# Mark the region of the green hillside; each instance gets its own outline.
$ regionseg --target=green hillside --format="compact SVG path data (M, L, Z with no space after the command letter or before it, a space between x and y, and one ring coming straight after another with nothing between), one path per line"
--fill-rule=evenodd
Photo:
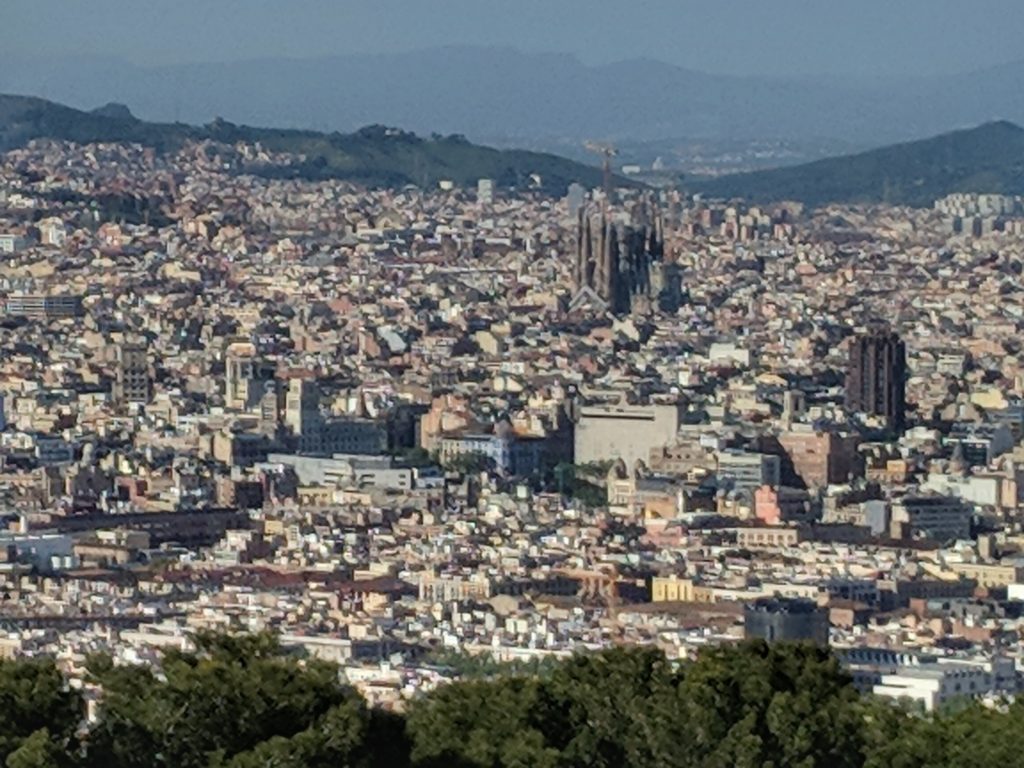
M855 203L886 203L928 207L935 199L954 192L1024 194L1024 128L1003 120L919 141L889 146L853 155L825 159L796 166L726 176L692 184L693 190L710 197L740 197L753 201L797 200L814 206L832 202Z
M202 126L144 122L133 117L125 109L114 104L89 113L32 97L0 95L0 150L13 148L40 137L80 142L133 142L170 151L188 140L202 140L259 142L272 151L306 155L306 161L296 166L262 166L246 169L263 175L346 179L372 186L396 186L413 183L428 188L447 178L462 186L474 185L479 178L493 178L499 186L526 186L532 174L540 176L544 190L560 195L574 180L589 187L602 184L601 170L550 154L513 150L499 150L472 144L460 136L422 138L403 131L373 125L352 134L258 128L235 125L221 120Z

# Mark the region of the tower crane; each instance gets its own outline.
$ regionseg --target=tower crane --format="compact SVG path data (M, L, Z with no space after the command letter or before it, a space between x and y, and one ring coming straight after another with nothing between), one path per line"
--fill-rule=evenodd
M594 141L586 141L584 145L587 150L603 157L602 165L603 173L603 185L606 203L610 202L612 178L611 169L611 158L618 155L618 150L613 144Z

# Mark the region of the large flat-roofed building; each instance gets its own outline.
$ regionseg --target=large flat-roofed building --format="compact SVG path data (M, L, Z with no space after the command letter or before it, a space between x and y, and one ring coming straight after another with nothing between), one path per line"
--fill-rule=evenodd
M581 408L575 430L574 449L575 463L580 464L599 461L622 459L630 469L639 461L648 462L652 448L674 444L682 417L682 408L676 404L651 404L644 405L585 406Z
M895 538L929 539L941 542L957 539L969 539L972 515L972 507L958 497L942 495L922 495L918 496L907 496L893 503L891 519L891 535Z
M5 311L7 315L44 319L80 317L83 313L82 297L78 295L67 295L16 294L8 297L5 303Z
M268 455L267 463L280 464L294 469L301 484L343 487L367 487L406 490L412 489L414 473L410 468L396 466L391 456L355 455L338 455L331 458L278 453Z

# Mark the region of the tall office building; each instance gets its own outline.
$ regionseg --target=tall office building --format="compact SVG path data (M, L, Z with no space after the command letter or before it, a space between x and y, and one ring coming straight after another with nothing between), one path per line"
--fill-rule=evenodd
M482 178L478 180L477 189L477 199L480 204L489 205L494 202L494 180L487 178Z
M851 341L846 382L846 406L848 410L882 418L890 429L902 431L905 424L905 401L906 359L904 343L894 331L874 329L858 335Z
M148 351L146 345L139 343L126 343L119 346L117 352L117 360L118 364L114 395L118 404L123 405L131 403L147 404L151 398L151 383L149 371Z

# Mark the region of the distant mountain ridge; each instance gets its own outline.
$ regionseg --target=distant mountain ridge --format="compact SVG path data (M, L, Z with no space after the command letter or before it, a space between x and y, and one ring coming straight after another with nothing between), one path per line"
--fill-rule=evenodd
M493 178L499 186L527 186L533 173L539 176L546 191L561 195L572 181L593 187L602 184L602 170L553 155L519 150L501 150L475 145L459 135L424 137L374 124L349 134L247 127L218 119L201 127L179 123L152 123L137 119L124 104L111 103L88 112L32 97L0 94L0 151L18 146L32 139L48 138L78 142L133 142L163 150L172 149L189 140L213 140L227 143L258 142L273 152L305 155L306 161L298 165L254 166L248 172L271 176L292 176L306 178L340 178L372 186L399 186L410 183L429 188L446 179L463 186L474 185L479 178Z
M705 73L643 58L590 66L571 55L525 53L509 48L446 47L404 53L155 66L141 66L106 58L18 58L0 51L0 92L34 93L84 109L116 100L144 119L202 124L219 115L232 122L347 132L368 124L398 125L420 133L460 133L477 140L513 138L644 140L709 137L735 139L839 139L862 147L918 138L1001 118L1024 123L1024 61L960 75L924 78L746 77Z
M349 134L290 129L253 128L218 119L201 127L179 123L152 123L137 119L124 104L110 103L88 112L32 97L0 95L0 151L36 138L53 138L81 142L134 142L164 150L180 146L184 141L209 139L226 143L259 142L271 151L305 156L305 161L299 165L251 166L245 171L268 176L347 179L370 186L399 186L411 183L427 188L446 178L462 186L471 186L480 178L492 178L501 186L526 186L532 173L540 176L547 191L560 195L573 180L591 188L602 184L602 170L550 154L479 147L459 135L424 137L374 124ZM1024 128L1007 121L995 121L970 129L799 165L686 182L687 190L711 197L740 197L753 201L797 200L813 206L829 203L883 203L924 206L951 192L1024 194Z
M711 197L741 197L752 201L793 200L815 205L833 202L862 203L877 202L918 206L929 206L935 199L954 192L1024 194L1024 128L1007 121L995 121L970 129L951 132L927 139L889 146L852 155L824 159L796 166L725 176L691 185L693 189Z

